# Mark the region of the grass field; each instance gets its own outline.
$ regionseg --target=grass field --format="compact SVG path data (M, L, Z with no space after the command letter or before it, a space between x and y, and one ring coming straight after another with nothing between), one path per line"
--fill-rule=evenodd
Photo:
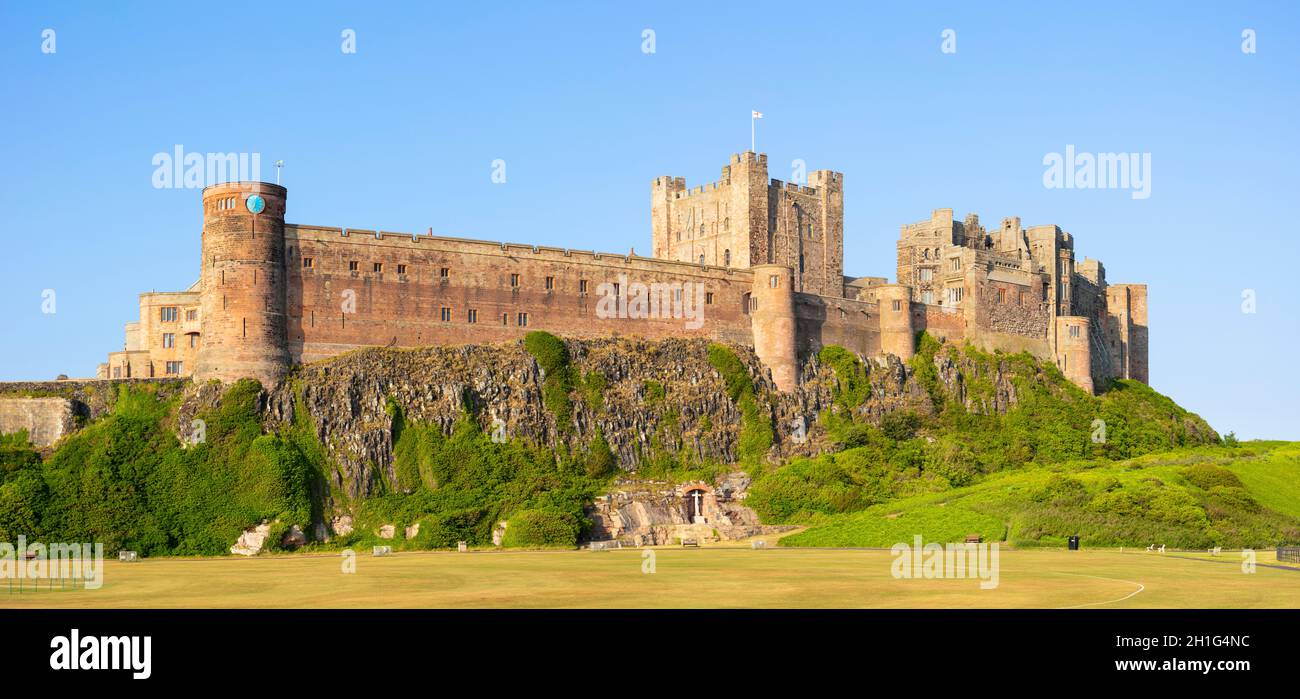
M1260 552L1255 574L1242 573L1239 554L1226 552L1218 558L1104 550L1072 552L1050 549L1001 551L998 588L981 591L977 580L904 580L891 577L891 552L876 550L706 548L655 550L655 573L642 573L644 550L446 553L442 552L400 553L387 557L357 556L355 573L343 575L338 555L286 555L239 559L152 559L134 563L107 562L102 589L10 593L0 580L0 608L811 608L1300 608L1300 570L1263 567L1274 560L1270 552Z

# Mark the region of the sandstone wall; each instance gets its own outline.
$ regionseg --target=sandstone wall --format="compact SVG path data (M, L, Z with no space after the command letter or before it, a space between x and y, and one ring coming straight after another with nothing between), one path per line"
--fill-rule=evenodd
M73 403L67 398L0 398L0 434L10 434L23 430L27 431L29 442L38 447L47 447L76 429L76 423Z
M743 304L752 280L752 272L631 256L446 238L292 226L287 229L289 348L293 362L310 362L366 345L421 346L505 342L523 337L529 331L541 329L563 336L583 338L633 336L650 338L699 337L741 344L751 344L750 321ZM602 284L616 285L626 304L637 284L683 285L682 302L703 312L703 319L694 324L683 312L673 317L677 296L661 297L658 312L647 318L619 317L601 305Z

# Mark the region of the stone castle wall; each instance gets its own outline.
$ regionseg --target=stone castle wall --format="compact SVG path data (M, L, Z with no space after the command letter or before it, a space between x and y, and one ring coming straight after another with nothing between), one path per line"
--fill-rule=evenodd
M538 329L569 336L703 337L740 344L752 344L749 318L743 305L752 283L752 272L622 255L438 237L287 225L284 256L288 263L287 307L291 361L312 361L365 345L410 346L504 342ZM654 284L666 285L643 315L633 305L643 284L648 295ZM615 284L625 312L607 300ZM704 314L698 323L687 317L697 310Z
M201 280L186 293L141 296L141 320L128 326L126 348L101 367L100 376L156 376L158 370L224 381L250 376L274 385L294 364L321 360L361 347L490 344L515 340L536 329L571 337L701 338L752 347L783 391L796 386L800 362L831 343L864 355L912 356L915 334L924 331L948 341L1051 359L1082 385L1104 385L1112 376L1147 380L1147 305L1144 285L1107 285L1101 262L1087 259L1075 266L1072 236L1053 224L1023 229L1014 217L990 234L973 214L955 221L951 209L936 209L928 220L902 226L897 244L897 284L875 277L852 279L843 276L843 176L827 169L811 172L806 186L769 180L766 155L734 154L717 182L687 190L683 178L661 177L652 182L652 255L648 257L434 236L286 224L287 191L281 186L247 181L205 188ZM1068 353L1063 346L1064 318L1080 319L1087 327L1071 330ZM174 311L165 304L181 306L179 322L154 316ZM188 317L197 296L198 319ZM156 346L167 337L178 346Z

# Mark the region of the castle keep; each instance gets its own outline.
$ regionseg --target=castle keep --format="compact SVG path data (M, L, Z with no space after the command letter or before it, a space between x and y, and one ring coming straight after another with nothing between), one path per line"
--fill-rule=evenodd
M682 178L660 177L651 184L652 257L401 233L286 224L287 189L267 182L234 182L205 188L200 280L186 291L141 294L139 321L127 324L125 347L99 366L99 377L193 376L196 380L255 378L270 386L294 364L321 359L363 346L492 343L514 340L537 328L563 336L697 336L752 346L783 391L798 384L798 363L827 344L841 345L863 355L890 353L909 359L917 333L1053 360L1072 381L1090 392L1114 377L1148 381L1146 285L1108 284L1100 261L1075 261L1072 236L1054 225L1023 228L1018 218L1004 219L996 230L986 230L974 214L956 222L950 209L936 210L928 220L903 226L897 244L897 284L880 277L851 278L843 275L843 174L813 171L806 186L769 180L766 155L749 152L733 156L715 183L689 189Z

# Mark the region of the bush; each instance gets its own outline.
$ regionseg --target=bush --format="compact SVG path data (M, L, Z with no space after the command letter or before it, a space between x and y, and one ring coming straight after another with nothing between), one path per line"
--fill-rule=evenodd
M22 470L39 466L41 460L38 453L29 442L29 435L25 429L11 434L0 435L0 483L4 483L15 474Z
M604 477L614 472L617 468L617 461L601 431L597 430L588 450L585 461L586 474L590 477L599 478Z
M881 419L880 429L885 435L896 441L905 441L913 438L921 422L920 417L915 413L908 411L896 411L884 414Z
M510 516L502 545L508 547L565 546L573 547L582 528L578 518L571 513L551 508L521 510Z
M1195 464L1184 469L1182 474L1189 482L1201 489L1208 491L1216 487L1236 488L1240 489L1245 487L1236 474L1224 468L1210 464Z

